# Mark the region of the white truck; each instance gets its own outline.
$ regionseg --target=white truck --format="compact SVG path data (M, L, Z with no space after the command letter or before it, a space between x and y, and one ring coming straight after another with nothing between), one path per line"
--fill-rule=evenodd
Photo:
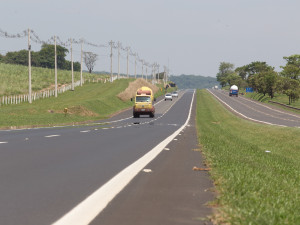
M236 95L234 96L238 97L238 87L235 85L233 85L230 87L229 96Z

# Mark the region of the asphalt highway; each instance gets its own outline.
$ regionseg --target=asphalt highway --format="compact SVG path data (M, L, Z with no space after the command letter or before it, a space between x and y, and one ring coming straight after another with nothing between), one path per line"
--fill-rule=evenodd
M165 101L161 100L156 103L156 113L155 118L132 118L132 110L125 111L108 120L82 126L61 127L0 131L0 224L20 224L24 225L45 224L114 224L109 222L116 214L125 215L123 211L111 213L108 206L112 205L117 206L124 205L122 199L114 198L132 190L140 191L148 187L140 183L138 177L146 173L157 179L168 180L171 176L183 178L167 182L170 188L170 192L164 200L177 207L160 209L155 207L156 202L151 206L158 210L157 221L166 221L162 224L181 224L182 219L189 224L199 224L211 211L204 205L208 200L212 200L212 195L206 192L212 185L206 173L198 174L191 170L193 166L201 166L201 156L199 152L194 152L191 148L197 148L197 140L194 123L195 117L195 101L194 90L180 92L179 98L172 101ZM136 218L131 211L131 217L127 219L128 224L152 224L145 222L144 218L154 216L145 208ZM173 162L178 163L174 167L177 175L170 171L163 170L160 174L151 172L157 168L161 168ZM128 210L130 206L140 208L142 203L131 192L132 202L126 200ZM184 180L185 188L174 190L178 197L171 195L174 182L181 185ZM152 185L153 195L161 189L159 182ZM186 138L181 142L181 148L176 142L181 135ZM171 144L177 153L165 150ZM126 224L123 217L119 217L118 224ZM177 197L187 200L181 200L185 210L180 209L181 205ZM146 168L149 163L155 164L150 170ZM173 212L171 219L165 215L169 212ZM142 198L149 199L149 195L138 195ZM179 150L186 147L186 154ZM197 210L190 210L197 206ZM168 151L172 157L168 157ZM145 181L145 177L140 178Z
M220 90L209 89L209 92L223 104L232 111L242 117L249 120L261 123L286 127L300 127L300 115L295 113L284 110L277 107L272 106L261 103L244 97L240 95L238 97L232 96L230 97L228 93L224 91Z

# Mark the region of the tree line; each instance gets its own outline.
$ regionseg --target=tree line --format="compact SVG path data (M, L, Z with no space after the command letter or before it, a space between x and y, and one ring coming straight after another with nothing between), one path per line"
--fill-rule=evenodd
M236 85L240 88L251 87L256 92L261 93L265 96L266 94L273 98L275 93L284 94L289 97L289 104L299 99L300 95L300 55L292 55L287 57L283 57L286 62L286 66L281 66L282 70L281 72L276 72L273 66L269 66L266 62L256 61L251 63L240 67L235 68L233 63L225 62L221 62L219 66L219 71L217 74L217 81L219 81L221 86L223 87L227 85Z
M39 67L48 68L54 69L55 65L54 59L55 55L54 45L48 44L43 44L40 51L34 52L36 51L31 51L31 65L35 67ZM12 52L7 52L5 56L0 54L0 62L9 64L28 65L28 50L22 50L18 51ZM69 51L65 48L59 45L56 46L57 50L57 68L63 70L71 70L71 61L66 60L66 56ZM78 62L73 62L73 67L74 71L80 71L80 63Z

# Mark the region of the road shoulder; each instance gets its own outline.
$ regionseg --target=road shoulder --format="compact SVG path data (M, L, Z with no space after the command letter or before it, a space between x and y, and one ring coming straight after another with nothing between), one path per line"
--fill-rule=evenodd
M212 192L213 184L207 171L194 171L192 167L203 167L203 160L200 152L196 150L198 148L198 141L195 124L195 109L196 102L194 102L191 118L188 126L167 147L170 150L165 150L154 160L146 166L146 172L141 171L130 183L102 212L91 224L116 224L129 225L140 224L147 225L160 224L164 225L185 224L212 224L208 221L207 217L212 214L212 209L207 206L207 202L213 200L214 196Z

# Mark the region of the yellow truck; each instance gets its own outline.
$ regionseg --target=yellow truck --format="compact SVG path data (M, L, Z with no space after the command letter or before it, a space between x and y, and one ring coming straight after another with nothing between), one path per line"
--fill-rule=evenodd
M136 94L134 98L135 99L135 103L133 107L133 116L134 118L138 118L141 115L149 115L152 119L155 115L155 111L154 102L155 101L157 100L154 98L153 92L150 88L146 87L140 87L136 92Z

